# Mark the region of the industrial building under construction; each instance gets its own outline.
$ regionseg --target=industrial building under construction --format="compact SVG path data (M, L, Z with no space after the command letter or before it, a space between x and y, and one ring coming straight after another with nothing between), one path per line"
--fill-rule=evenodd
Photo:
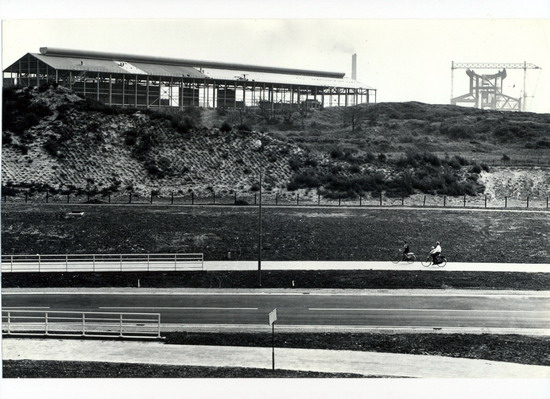
M62 49L42 47L39 53L27 53L3 71L4 85L37 86L47 82L55 82L73 90L78 94L113 106L156 108L193 106L219 108L269 107L273 110L279 107L313 107L346 106L376 102L376 90L357 81L355 68L356 60L354 55L352 79L345 78L344 73L205 61Z

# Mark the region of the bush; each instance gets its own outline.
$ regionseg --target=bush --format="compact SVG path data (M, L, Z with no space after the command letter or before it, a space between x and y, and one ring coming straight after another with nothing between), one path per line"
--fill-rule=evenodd
M469 172L471 173L480 174L482 169L480 165L476 164L470 168Z
M232 131L232 126L226 121L221 125L220 130L221 132L228 133Z

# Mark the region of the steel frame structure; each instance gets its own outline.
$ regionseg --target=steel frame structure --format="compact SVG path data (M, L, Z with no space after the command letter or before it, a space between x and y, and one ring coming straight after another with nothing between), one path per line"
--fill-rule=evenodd
M286 83L263 82L236 76L234 80L208 78L200 79L184 76L161 76L126 73L112 73L82 70L56 69L29 53L4 70L4 86L39 86L50 81L69 88L79 95L97 100L108 105L125 107L160 108L183 108L187 106L210 108L235 108L256 107L263 103L269 103L272 111L283 104L291 109L297 109L305 104L317 101L320 107L347 106L376 102L376 88L339 87L307 84L301 85Z

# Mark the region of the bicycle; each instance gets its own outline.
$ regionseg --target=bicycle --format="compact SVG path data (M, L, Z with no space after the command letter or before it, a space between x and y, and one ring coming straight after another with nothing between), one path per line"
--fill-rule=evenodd
M428 255L426 259L421 261L422 266L427 267L431 266L432 265L439 267L444 267L447 263L447 259L442 255L438 255L437 259L439 261L438 262L434 264L433 261L432 255Z
M416 256L411 252L404 254L401 252L399 252L399 255L391 261L393 262L391 263L397 264L400 262L406 262L410 264L414 263L416 260Z

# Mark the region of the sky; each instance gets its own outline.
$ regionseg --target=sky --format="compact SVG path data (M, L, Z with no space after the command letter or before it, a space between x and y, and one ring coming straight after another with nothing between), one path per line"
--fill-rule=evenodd
M420 13L413 18L389 18L392 14L384 14L382 19L367 18L371 15L358 13L360 19L294 18L196 19L176 18L139 18L124 19L119 15L112 19L101 18L85 19L72 17L61 19L4 19L2 29L3 69L28 52L38 52L40 47L54 47L228 62L344 72L351 76L351 55L358 53L358 80L378 90L378 102L415 101L437 104L449 104L452 93L454 97L467 93L469 81L464 69L456 69L451 83L451 62L519 63L528 62L541 68L526 71L527 111L550 113L550 19L513 19L491 18L473 19L467 15L463 18L420 18ZM507 69L508 75L504 82L504 93L517 98L523 95L524 71ZM498 70L475 70L479 73L492 73Z

